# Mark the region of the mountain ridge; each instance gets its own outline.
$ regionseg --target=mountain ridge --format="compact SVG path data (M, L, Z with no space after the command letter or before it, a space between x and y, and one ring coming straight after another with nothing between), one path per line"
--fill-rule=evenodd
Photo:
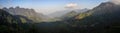
M14 7L7 8L5 7L2 9L8 12L13 15L21 15L26 17L34 21L41 22L45 17L43 14L35 12L35 10L34 9L22 8L18 7L20 6L13 8ZM44 18L43 19L43 17L44 17Z

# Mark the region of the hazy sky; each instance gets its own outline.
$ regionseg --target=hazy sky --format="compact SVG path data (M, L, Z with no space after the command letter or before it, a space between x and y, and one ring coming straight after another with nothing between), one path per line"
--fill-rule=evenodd
M44 13L45 14L49 14L57 11L67 9L64 7L69 7L67 8L71 7L69 8L74 7L81 9L79 8L83 9L84 8L89 8L90 9L100 4L100 3L108 1L109 0L0 0L0 8L5 7L9 8L10 7L14 7L19 6L25 8L32 8L36 10L36 12Z

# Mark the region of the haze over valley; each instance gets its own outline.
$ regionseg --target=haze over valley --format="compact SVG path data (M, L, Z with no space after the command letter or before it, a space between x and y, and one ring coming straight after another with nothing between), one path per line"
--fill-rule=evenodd
M120 14L119 16L120 12L120 0L0 0L0 33L120 33Z

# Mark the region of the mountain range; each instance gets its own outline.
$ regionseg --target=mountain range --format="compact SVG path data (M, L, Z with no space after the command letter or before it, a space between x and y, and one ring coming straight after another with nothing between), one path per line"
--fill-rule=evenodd
M91 33L117 33L117 32L120 32L118 30L120 30L120 21L119 20L120 20L120 17L119 14L120 14L120 5L117 5L111 2L103 2L103 3L101 3L100 5L92 9L92 10L90 10L84 13L80 14L74 17L73 19L71 19L72 21L70 21L70 19L68 20L69 21L68 23L70 22L70 23L74 23L75 26L78 27L78 26L82 26L83 28L87 29L87 32L86 33L88 32L91 32ZM81 32L83 32L82 30ZM87 27L87 28L84 27ZM76 22L75 22L76 21ZM84 33L85 33L85 32Z
M70 12L73 12L74 11L78 13L81 13L86 11L90 9L84 8L86 9L81 9L69 10L63 10L54 12L50 14L49 15L49 16L54 17L60 17Z
M29 27L33 25L29 25L33 23L31 22L34 22L26 17L19 15L13 15L9 13L4 10L0 9L0 21L1 19L0 24L0 33L22 33L26 31L26 32L33 27ZM30 32L30 31L29 30L29 32Z
M84 12L80 12L80 9L79 11L73 10L66 10L62 12L63 11L59 12L56 12L50 15L57 14L54 16L53 17L57 18L55 17L59 18L58 17L62 19L63 20L57 21L52 21L52 22L50 21L38 23L27 23L30 22L41 22L36 20L41 20L41 16L32 9L26 9L17 7L15 8L8 8L10 9L6 8L3 8L3 11L1 8L0 13L1 13L0 16L1 19L0 20L2 20L0 23L1 23L0 25L0 29L4 31L2 32L1 30L0 33L5 33L5 31L10 32L20 33L18 32L23 33L23 32L30 33L120 33L120 14L119 16L120 12L120 5L117 5L111 2L104 2L94 8L92 9L86 10L88 9L83 9L86 11ZM37 19L35 18L40 18L40 19L35 20ZM24 28L27 27L27 29ZM37 16L39 15L40 17ZM20 27L22 28L17 28ZM60 16L57 16L58 15Z
M42 21L45 17L46 16L40 13L35 12L35 10L34 9L22 8L21 8L18 6L14 8L13 7L7 8L5 7L2 9L13 15L19 15L27 17L27 18L32 20L38 22Z

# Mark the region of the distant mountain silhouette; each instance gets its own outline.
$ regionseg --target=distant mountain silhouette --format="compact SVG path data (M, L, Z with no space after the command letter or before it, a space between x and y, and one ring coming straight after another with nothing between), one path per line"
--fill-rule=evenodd
M81 13L86 11L90 9L84 8L86 9L81 9L69 10L65 10L57 11L53 13L49 14L50 16L55 17L61 17L66 14L70 12L74 11L78 13Z
M73 11L69 12L59 18L63 19L62 20L70 19L70 18L74 17L80 13L77 13L76 11Z

